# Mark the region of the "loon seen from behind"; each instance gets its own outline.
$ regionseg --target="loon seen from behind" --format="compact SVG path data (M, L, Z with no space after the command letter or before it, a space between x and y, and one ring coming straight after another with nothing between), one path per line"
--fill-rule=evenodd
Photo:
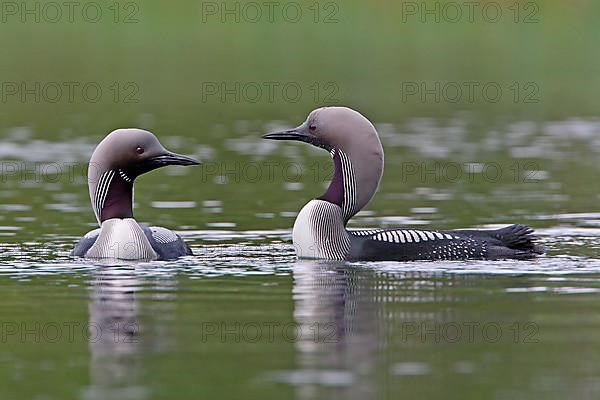
M167 260L192 254L191 250L179 236L166 228L158 227L148 227L138 224L133 215L133 188L135 179L143 174L164 166L173 165L189 166L200 164L195 159L171 152L164 148L154 134L144 130L131 128L114 130L102 140L93 152L88 169L88 187L93 210L100 227L86 234L76 245L72 253L73 256L92 258L108 258L130 260Z
M527 226L518 224L495 230L425 230L413 228L349 230L345 227L349 220L368 203L376 192L383 173L384 153L377 131L370 121L358 112L346 107L324 107L312 111L304 123L293 129L266 134L263 138L277 140L292 140L305 142L329 151L334 162L334 173L331 183L323 195L308 202L299 213L293 227L293 242L297 255L302 258L338 260L379 260L402 261L427 260L504 259L527 259L543 253L542 247L535 243L532 229Z

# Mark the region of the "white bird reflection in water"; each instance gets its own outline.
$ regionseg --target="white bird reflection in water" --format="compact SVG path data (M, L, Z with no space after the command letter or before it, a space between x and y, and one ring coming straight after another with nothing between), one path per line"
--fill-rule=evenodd
M297 354L297 370L275 373L272 378L298 387L298 399L313 398L322 393L321 388L331 388L341 398L374 398L377 393L375 374L380 355L378 348L380 331L377 327L379 317L378 306L369 290L370 281L361 280L356 271L343 263L302 261L293 265L293 282L294 317L299 335L295 343Z
M431 304L461 302L460 298L449 295L447 289L453 285L453 278L439 274L439 280L431 274L420 272L389 273L375 269L343 263L312 261L299 261L293 265L293 286L294 318L299 336L295 343L297 368L290 371L280 371L270 375L272 380L296 386L297 399L332 398L349 399L382 398L390 388L389 383L399 375L429 375L433 372L428 360L421 360L415 348L441 344L423 342L416 330L409 336L405 336L407 326L414 328L432 323L441 325L461 318L451 307L437 307L422 310L423 303Z
M296 369L270 374L272 380L295 386L297 399L334 398L344 399L385 398L391 393L405 392L414 396L431 390L442 395L438 386L422 386L417 379L445 382L441 387L453 387L474 376L482 375L487 379L501 371L493 371L494 360L510 357L527 360L525 349L537 343L537 328L527 307L508 307L510 318L504 313L492 313L488 308L476 306L471 289L487 281L492 281L487 285L503 290L504 282L498 282L485 275L468 274L460 275L437 272L412 271L394 272L354 264L311 261L302 261L293 265L293 286L294 318L300 335L295 343L296 355ZM528 276L512 276L507 282L517 286L530 284ZM487 355L483 358L475 351L479 347L487 348ZM511 389L509 383L489 389Z
M137 400L149 398L150 394L144 379L144 359L149 353L168 351L171 343L166 318L159 315L169 315L164 312L164 307L171 308L173 303L160 301L171 297L167 294L174 289L175 281L166 275L156 279L143 276L137 268L127 267L103 266L94 271L88 307L89 315L90 386L84 390L83 398L91 400L105 400L109 399L128 400ZM159 301L145 301L143 307L140 303L141 290L152 284L151 299ZM159 307L161 312L156 312Z

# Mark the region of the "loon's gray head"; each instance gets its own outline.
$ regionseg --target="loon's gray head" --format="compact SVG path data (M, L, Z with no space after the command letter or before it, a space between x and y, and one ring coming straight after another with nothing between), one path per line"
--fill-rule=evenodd
M306 142L329 151L332 155L335 167L333 179L327 191L320 199L326 200L342 207L346 221L367 204L376 191L383 172L384 156L383 149L377 132L372 123L358 112L346 107L323 107L312 111L305 122L298 127L288 130L266 134L262 138L280 140L294 140Z
M94 151L90 160L88 171L88 183L90 196L95 215L99 223L111 218L133 218L132 206L133 198L133 182L138 176L157 168L169 165L196 165L200 163L192 158L171 152L164 148L153 133L144 130L131 128L129 129L118 129L112 132L101 141Z

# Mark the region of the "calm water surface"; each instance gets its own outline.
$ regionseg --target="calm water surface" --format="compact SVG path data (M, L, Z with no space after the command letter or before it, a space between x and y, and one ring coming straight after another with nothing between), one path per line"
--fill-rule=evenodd
M448 126L438 121L417 119L400 124L378 124L387 152L386 175L375 201L352 222L353 226L493 227L518 220L535 226L549 254L533 261L376 263L336 263L297 261L290 243L294 214L310 197L321 191L331 173L327 155L294 145L273 146L258 139L259 132L277 124L289 126L294 122L241 124L242 134L224 130L225 150L177 137L164 137L167 146L204 158L205 165L195 169L165 169L139 179L136 200L138 219L177 229L190 242L195 255L174 262L128 263L116 262L90 263L67 256L76 238L94 226L83 170L95 142L82 136L69 145L37 138L34 131L16 127L1 147L4 169L0 223L0 283L4 297L1 303L0 397L4 399L55 399L330 398L447 398L466 399L597 398L600 354L598 350L600 273L600 218L597 189L576 177L599 169L584 156L575 161L569 155L583 144L590 159L599 154L597 120L572 120L539 125L514 122L468 146L451 146L470 131L458 120ZM493 163L505 173L497 179L483 176L485 167ZM257 180L241 172L246 165L256 166L264 174ZM272 177L265 174L264 163L271 157L279 162ZM448 168L460 164L465 176L452 178ZM63 166L73 162L73 173L50 169ZM300 169L294 176L284 174L290 165ZM578 132L577 136L563 136L565 131ZM535 152L542 142L546 152ZM487 148L487 157L476 155Z

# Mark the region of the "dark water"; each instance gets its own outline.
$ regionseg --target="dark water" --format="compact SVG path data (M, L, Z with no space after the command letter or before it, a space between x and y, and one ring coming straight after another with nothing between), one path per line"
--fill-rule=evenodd
M95 23L75 14L75 21L23 18L7 9L0 17L1 73L0 139L0 399L72 399L321 398L591 399L599 397L598 298L600 287L600 190L600 122L596 106L600 80L598 5L589 1L520 3L517 17L512 2L497 2L504 16L493 24L476 13L474 22L410 14L421 2L320 2L317 23L313 3L299 2L304 18L292 24L282 16L253 23L242 13L238 21L207 13L214 2L120 2L116 23L113 4L98 2L103 17ZM386 152L385 174L376 197L350 222L351 227L396 226L448 228L495 227L519 221L535 227L548 255L527 262L318 263L296 260L290 241L294 216L307 201L324 190L332 171L327 153L301 145L262 141L261 133L299 124L311 109L326 104L345 104L360 110L376 124ZM85 172L93 147L111 129L133 125L154 131L166 147L202 159L200 168L163 168L136 181L136 219L177 230L190 244L195 255L173 262L131 263L90 263L67 256L75 240L96 225L88 197ZM99 98L78 89L101 88ZM482 87L502 90L497 99ZM77 87L71 101L65 87ZM298 96L280 90L301 88ZM467 87L477 87L470 101ZM277 88L269 98L268 85Z

